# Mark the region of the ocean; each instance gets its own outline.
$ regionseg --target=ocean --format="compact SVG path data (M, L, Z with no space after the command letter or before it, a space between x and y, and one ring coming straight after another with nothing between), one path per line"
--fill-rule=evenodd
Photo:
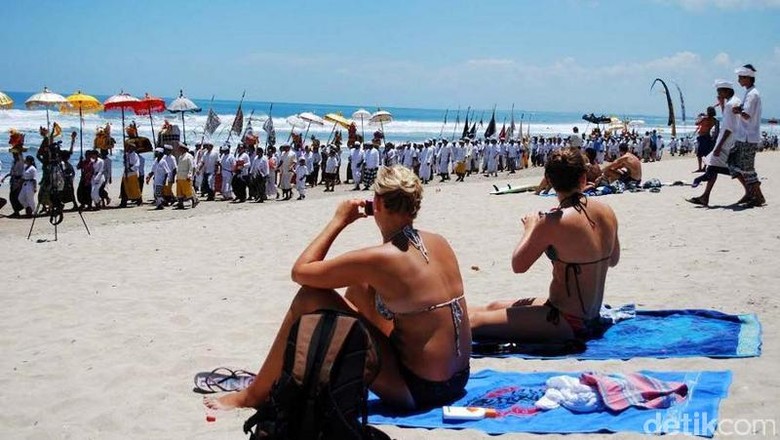
M448 109L447 124L443 124L446 110L391 107L381 107L393 115L393 121L382 126L387 142L418 141L430 138L458 138L463 128L467 108L460 108L459 126L455 125L457 108ZM13 128L25 133L28 153L33 155L42 138L38 135L38 127L46 125L46 110L25 110L23 102L36 92L5 92L15 101L13 109L0 110L0 146L7 146L9 129ZM568 136L575 125L583 132L589 124L581 118L584 113L590 113L589 108L571 112L541 112L516 107L514 111L515 122L518 128L522 120L524 134L530 128L531 135L557 135ZM190 145L200 141L209 108L213 108L220 118L222 123L211 140L216 146L225 142L239 103L239 100L226 100L192 99L203 111L185 115L186 138ZM351 105L336 105L305 103L273 103L272 116L277 135L277 147L287 139L291 129L286 120L288 116L304 112L312 112L320 116L334 112L348 118L360 107ZM118 110L84 115L83 144L84 151L92 147L97 127L112 123L112 136L118 141L113 156L121 155L121 115ZM261 128L271 109L271 102L245 101L242 107L246 121L253 111L252 124L256 131L262 132L261 141L266 140ZM645 121L637 130L657 129L669 134L665 116L633 114L606 114L624 119ZM79 131L79 115L63 114L50 109L50 120L58 122L63 130L63 147L68 148L70 131ZM476 117L478 138L485 131L492 114L492 109L472 109L469 117L472 124ZM136 121L141 136L152 137L149 116L138 116L131 113L126 115L126 122ZM324 142L330 135L333 125L326 122L325 126L312 125L309 129L309 136L314 135ZM181 116L166 112L153 115L156 133L166 118L181 127ZM510 125L511 109L496 109L496 122L498 132L504 123ZM3 164L3 173L10 169L11 157L7 148L0 147L0 160ZM693 121L689 119L685 125L678 123L678 133L684 133L693 131ZM367 123L363 127L367 140L380 126ZM77 161L80 145L77 139L73 161ZM377 111L376 105L361 107L371 112ZM95 95L101 102L109 97L101 95ZM174 98L164 98L167 104ZM343 137L346 142L346 131L342 130ZM594 127L590 123L588 131ZM305 132L305 128L295 130ZM233 147L236 139L233 135Z

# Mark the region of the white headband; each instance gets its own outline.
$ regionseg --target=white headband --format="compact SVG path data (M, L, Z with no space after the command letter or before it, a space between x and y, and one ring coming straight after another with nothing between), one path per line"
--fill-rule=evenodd
M735 70L735 73L739 76L751 77L755 77L756 72L753 70L746 67L740 67Z

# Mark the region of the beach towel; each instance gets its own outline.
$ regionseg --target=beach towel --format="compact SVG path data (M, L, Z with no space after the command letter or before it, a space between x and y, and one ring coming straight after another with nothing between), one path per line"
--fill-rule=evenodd
M540 359L570 357L585 360L628 359L640 357L665 358L698 357L727 358L758 357L761 352L761 327L756 314L731 315L711 310L686 309L682 310L637 310L634 318L622 320L608 327L601 338L589 340L584 343L573 342L557 344L474 343L472 357L516 357Z
M647 409L658 409L667 408L682 401L688 393L687 384L675 382L664 382L647 375L634 373L623 375L619 374L613 375L608 375L596 373L586 373L581 376L581 383L595 388L605 406L613 411L620 412L632 406Z
M684 400L671 402L671 407L663 409L642 409L632 406L620 412L606 410L588 413L574 413L564 408L546 411L535 408L534 403L544 394L546 381L553 376L583 374L554 372L532 373L502 372L491 370L485 370L472 374L467 387L467 394L456 402L453 406L474 406L496 409L499 417L472 421L443 421L441 408L415 413L400 413L383 406L374 395L369 398L369 423L421 428L475 429L490 434L519 433L580 433L603 432L634 432L659 434L680 432L705 437L713 437L717 426L719 402L727 396L731 380L731 371L656 372L648 371L639 372L657 380L684 384L689 392Z

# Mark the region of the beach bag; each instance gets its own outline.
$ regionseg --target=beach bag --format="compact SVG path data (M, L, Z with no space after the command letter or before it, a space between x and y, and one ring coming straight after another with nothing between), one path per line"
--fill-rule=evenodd
M336 311L324 310L301 316L293 325L288 336L281 376L273 385L269 397L245 423L243 429L251 440L347 440L390 439L387 435L367 424L367 410L368 386L379 372L378 352L370 334L365 326L355 315Z

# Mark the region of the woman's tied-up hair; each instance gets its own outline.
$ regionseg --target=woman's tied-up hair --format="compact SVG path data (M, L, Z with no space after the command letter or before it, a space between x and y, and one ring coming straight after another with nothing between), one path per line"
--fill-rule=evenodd
M376 178L372 187L373 191L382 199L383 206L391 212L405 214L415 218L420 209L422 197L423 189L420 179L408 168L399 165L395 165L391 167L384 166L379 168Z
M569 147L552 152L548 161L545 167L545 176L556 192L568 192L578 188L581 176L586 173L586 164L582 153L576 148Z

